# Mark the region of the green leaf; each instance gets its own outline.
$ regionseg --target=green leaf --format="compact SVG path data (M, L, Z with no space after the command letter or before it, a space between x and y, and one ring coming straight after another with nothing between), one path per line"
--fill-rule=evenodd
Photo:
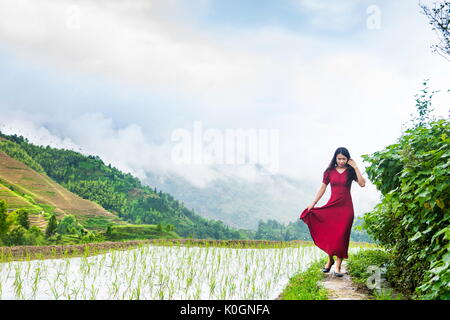
M414 241L418 239L422 236L422 234L419 230L411 239L409 239L410 242Z
M430 227L424 231L423 230L423 234L427 234L428 233L432 230L434 229L434 225Z
M439 199L436 199L436 203L443 211L445 207L445 206L444 202Z
M442 260L446 263L450 263L450 252L447 252L447 253L443 255Z
M447 227L447 230L445 232L445 238L448 240L450 240L450 227Z

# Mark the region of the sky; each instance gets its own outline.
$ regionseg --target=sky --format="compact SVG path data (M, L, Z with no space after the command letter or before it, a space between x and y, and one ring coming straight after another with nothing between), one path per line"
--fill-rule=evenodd
M266 144L270 154L269 171L320 185L323 172L337 147L346 147L366 178L361 155L378 151L397 140L404 124L415 110L415 95L421 90L423 80L429 79L430 90L441 90L432 99L436 116L448 117L449 62L429 49L438 39L415 0L384 1L324 0L133 0L60 1L42 0L2 0L0 5L0 131L24 135L33 143L73 149L88 154L99 155L104 161L143 179L146 172L176 172L198 186L206 187L209 182L224 175L234 175L257 182L253 166L234 163L218 165L222 170L216 171L206 160L179 165L173 152L190 149L194 155L205 154L198 147L207 149L208 138L219 146L228 133L240 130L256 132L258 141L264 141L264 131L268 132L272 142ZM376 199L380 195L368 180L367 188L355 191L360 203ZM225 146L225 154L234 151L231 144ZM258 144L256 152L265 149Z

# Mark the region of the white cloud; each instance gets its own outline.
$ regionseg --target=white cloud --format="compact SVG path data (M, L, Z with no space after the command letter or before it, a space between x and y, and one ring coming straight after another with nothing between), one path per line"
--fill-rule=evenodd
M195 31L187 24L172 18L180 16L176 12L178 1L162 2L158 1L140 2L124 1L101 2L85 1L40 1L39 5L31 1L1 1L0 6L0 40L16 48L21 55L47 64L54 65L63 70L101 76L129 85L151 86L165 92L175 92L188 95L199 101L212 105L219 103L233 108L231 101L241 100L242 105L254 96L264 83L264 59L241 51L223 46L208 33ZM172 15L170 20L167 16L169 10Z
M110 164L124 172L130 173L141 179L146 178L146 172L155 172L163 175L168 172L173 172L185 178L194 185L198 187L204 187L211 181L220 177L217 168L204 165L176 165L171 162L170 156L173 146L170 142L162 144L154 144L144 135L141 127L135 124L128 125L119 129L111 118L106 118L102 113L86 113L69 120L65 119L49 118L44 115L36 113L25 113L2 106L2 121L0 121L0 130L5 134L15 134L24 136L33 144L73 150L86 155L98 155L106 164ZM249 178L247 170L231 170L229 174L243 178ZM221 174L226 174L226 170L222 170Z
M47 116L40 114L33 114L24 112L4 105L0 105L2 116L0 120L0 131L5 134L15 134L24 136L33 144L45 146L49 145L56 148L64 148L78 151L82 151L81 147L77 144L69 137L65 135L61 137L53 133L45 127L46 120Z
M141 128L135 125L130 125L124 128L114 128L113 120L105 118L101 113L86 114L68 121L64 120L50 119L44 115L36 113L26 113L9 109L2 106L2 121L0 121L0 129L3 133L23 135L33 144L74 150L86 155L98 155L106 162L126 172L130 172L140 178L145 178L145 171L152 167L158 166L158 169L162 169L159 164L165 163L159 158L165 146L157 146L149 144L142 133Z

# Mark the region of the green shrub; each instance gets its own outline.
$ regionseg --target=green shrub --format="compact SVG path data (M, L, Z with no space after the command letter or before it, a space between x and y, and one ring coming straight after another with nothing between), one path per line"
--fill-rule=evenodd
M106 240L105 236L97 232L93 231L87 231L86 234L80 236L79 238L79 242L82 243L86 243L101 242Z
M381 269L387 268L392 258L391 254L383 250L378 249L374 250L370 249L361 250L354 254L350 254L347 264L348 266L348 271L352 278L352 281L358 284L363 285L367 284L367 280L372 274L368 269L369 266L375 266Z
M78 222L75 216L71 214L65 216L59 221L55 231L61 234L73 234L84 235L86 232L83 227Z
M11 229L2 239L2 243L7 246L28 245L46 245L47 243L43 232L36 226L31 226L29 230L25 229L24 227L19 225L14 225Z
M2 239L4 244L8 246L22 245L26 245L27 241L25 236L27 231L24 227L20 226L14 226Z
M143 239L166 238L179 238L179 235L172 231L168 231L160 225L159 227L154 225L133 225L113 225L109 227L105 235L109 240L120 240Z
M35 226L31 226L27 231L25 235L25 241L27 245L43 245L47 244L44 233L43 233L39 227Z
M450 187L448 174L450 163L450 120L442 119L426 122L422 119L414 128L406 130L397 143L371 155L362 155L364 161L371 164L365 169L368 176L382 194L382 200L375 208L364 216L364 227L376 241L391 251L393 256L392 264L388 270L388 274L397 289L416 299L450 299L450 227ZM426 104L418 99L418 104ZM427 113L422 110L422 115Z

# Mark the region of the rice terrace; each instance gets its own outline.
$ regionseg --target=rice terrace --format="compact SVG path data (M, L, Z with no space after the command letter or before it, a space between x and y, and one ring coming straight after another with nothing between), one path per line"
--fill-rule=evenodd
M294 241L290 243L271 241L205 241L185 240L137 241L118 243L101 243L92 246L16 247L9 249L1 248L0 253L0 299L132 299L250 299L276 299L293 275L306 270L310 263L326 256L321 250L307 242ZM356 252L368 244L361 244L352 248L351 252Z

